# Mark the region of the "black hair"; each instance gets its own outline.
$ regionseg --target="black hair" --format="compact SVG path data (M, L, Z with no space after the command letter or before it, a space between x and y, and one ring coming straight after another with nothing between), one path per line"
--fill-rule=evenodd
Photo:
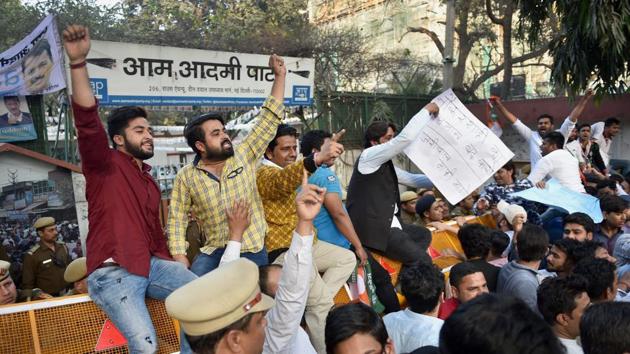
M190 122L185 125L184 130L184 135L186 139L188 145L197 155L201 154L201 151L194 145L198 141L205 142L205 134L203 129L201 126L203 123L209 120L218 120L224 127L224 120L221 114L217 112L211 112L193 118Z
M581 294L587 292L587 280L581 276L577 275L572 275L563 278L553 277L545 279L538 288L537 293L537 306L539 311L547 323L552 327L556 322L556 316L560 314L569 314L577 307L576 298Z
M588 215L584 213L580 212L575 212L564 217L563 222L563 226L569 223L576 224L583 226L586 232L595 232L595 224L592 218Z
M273 151L274 149L277 145L277 139L284 136L292 136L296 138L297 140L298 135L297 130L289 125L283 123L278 126L276 133L274 137L270 142L267 148L268 150Z
M519 259L525 261L541 261L548 251L549 239L547 232L540 226L529 223L525 223L522 228L521 232L519 233L516 245L518 251Z
M605 302L592 305L586 310L581 319L580 324L580 334L581 344L585 354L621 354L630 352L630 310L630 303L626 302Z
M444 323L441 330L439 347L442 354L464 354L473 353L496 354L555 354L565 352L563 347L548 325L522 301L512 297L501 296L494 294L483 294L461 305Z
M510 239L508 235L501 231L497 230L493 230L491 233L491 253L496 256L501 256L505 250L506 250L510 243Z
M107 128L108 134L114 148L116 148L116 144L114 141L114 135L124 135L124 131L128 126L130 120L141 117L146 119L148 116L146 111L144 108L137 106L124 106L115 109L111 111L107 119Z
M623 213L628 207L628 202L622 198L618 196L614 195L606 195L600 199L600 207L602 212L608 212Z
M588 257L578 262L573 271L574 274L578 274L584 277L588 282L587 292L592 301L599 301L605 299L607 289L612 289L614 285L616 265L604 259L592 258Z
M399 275L399 281L401 285L402 294L404 295L411 310L416 313L426 313L431 311L437 306L444 291L444 275L435 265L422 263L416 264L418 265L403 267Z
M551 124L554 124L554 120L553 116L552 116L548 114L543 114L538 117L537 118L537 122L538 122L542 119L546 118L549 119Z
M606 180L602 180L597 183L596 188L598 190L603 189L607 187L615 191L617 187L616 181L615 181L611 179L604 179Z
M371 336L384 347L387 343L389 336L385 326L380 316L370 307L362 303L355 303L342 306L334 309L329 312L326 320L325 337L326 350L328 354L333 354L337 345L342 342L357 334L366 334Z
M613 125L619 125L621 124L620 120L615 117L610 117L606 119L604 125L605 127L609 127Z
M457 235L465 254L468 259L479 257L485 259L489 252L491 247L491 230L486 226L479 224L466 224L460 228Z
M245 331L253 317L257 312L249 314L226 327L209 334L195 336L186 334L186 337L193 352L199 354L215 354L216 350L216 347L222 338L231 330Z
M503 169L512 171L511 174L512 179L515 181L516 181L516 167L513 161L511 160L510 160L504 164L501 168Z
M483 273L481 269L478 266L471 262L462 262L453 266L450 271L449 276L449 284L452 286L457 287L462 283L463 278L471 274L478 273Z
M364 137L364 148L368 148L372 146L371 142L377 140L386 134L389 128L393 128L392 129L395 133L397 130L396 126L393 123L385 121L375 121L370 124L366 130Z
M19 104L20 100L18 96L3 96L3 100L5 103L5 105L8 100L16 100Z
M271 293L269 285L269 274L272 269L282 269L282 266L277 264L268 264L259 267L259 283L261 290L261 292L271 297L275 297L276 295Z
M554 246L566 255L566 262L569 262L573 267L580 259L576 258L576 249L582 246L582 242L573 239L565 238L556 240L553 244ZM578 251L578 255L580 254Z
M564 146L565 137L559 132L554 131L546 134L543 138L543 140L545 140L549 143L555 145L557 149L562 149Z
M52 62L52 54L49 42L46 38L41 38L33 47L22 61L21 65L23 72L26 66L27 59L40 55L45 52Z
M582 124L578 124L577 127L576 126L578 133L582 128L587 127L588 127L590 131L591 129L591 125L587 123L580 123Z
M311 155L313 149L320 150L325 140L332 137L332 134L326 131L322 130L311 130L303 135L301 139L300 148L301 153L305 156Z
M602 243L590 240L585 240L587 241L581 242L578 246L573 249L572 256L575 262L574 264L578 263L584 259L589 258L595 258L597 248L604 246Z

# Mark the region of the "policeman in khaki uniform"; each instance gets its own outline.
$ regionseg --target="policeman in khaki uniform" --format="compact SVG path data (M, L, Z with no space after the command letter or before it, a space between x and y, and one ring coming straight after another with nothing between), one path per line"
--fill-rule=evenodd
M86 257L80 257L71 262L67 267L64 274L64 279L68 284L73 284L73 287L66 295L88 294L87 279L87 266Z
M11 304L16 302L18 298L18 292L9 272L10 267L10 263L2 260L0 260L0 305Z
M57 231L55 219L51 217L43 217L36 220L34 226L40 238L40 242L28 251L24 259L22 285L25 296L33 297L33 289L38 288L45 294L37 296L41 298L63 295L68 285L64 279L64 272L70 260L70 256L66 247L63 243L57 241Z

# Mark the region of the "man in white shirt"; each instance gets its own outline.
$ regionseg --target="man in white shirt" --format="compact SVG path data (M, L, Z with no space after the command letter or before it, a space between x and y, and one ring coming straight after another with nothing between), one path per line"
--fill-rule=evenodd
M403 268L399 276L402 292L410 306L404 310L388 314L383 319L389 335L393 341L396 353L408 353L425 346L438 346L440 331L444 321L437 317L439 308L444 299L444 277L441 271L433 265L422 263L416 266Z
M533 169L527 179L540 188L545 188L545 177L554 178L563 186L574 191L585 194L585 190L580 178L579 162L569 152L563 149L564 141L564 137L559 132L551 132L544 136L540 149L543 156Z
M542 157L540 146L545 135L550 132L554 131L554 120L552 116L548 114L542 114L537 119L537 131L533 131L503 105L500 99L493 97L492 100L498 109L508 120L522 137L528 142L530 151L530 163L533 168ZM569 115L564 121L558 131L567 139L577 123L578 118L582 113L592 95L592 91L588 90L585 95L578 102Z
M619 119L614 117L610 117L603 122L596 123L591 126L592 134L592 138L596 141L600 148L600 153L608 169L610 162L610 158L609 151L612 144L613 138L620 132L621 126Z
M298 218L290 248L285 254L283 270L275 301L260 291L257 266L247 259L236 259L240 254L240 243L236 235L243 232L249 222L246 215L249 206L239 202L228 211L231 237L223 256L219 268L175 291L166 300L166 309L170 316L179 320L194 352L212 352L218 354L241 353L283 353L290 354L315 353L299 325L305 308L312 270L312 249L314 229L312 221L320 210L325 192L322 188L307 184L307 178L305 173L301 191L296 198Z
M566 354L583 354L583 350L577 339L580 333L580 323L582 315L591 302L587 292L587 284L585 279L579 276L572 275L564 278L548 278L542 282L537 291L537 302L538 309L544 319L551 327L554 333L559 339L566 349Z
M392 160L419 136L425 121L438 114L440 108L434 103L429 103L409 121L399 134L395 136L396 127L391 123L380 121L374 122L366 129L363 151L357 160L348 188L346 208L363 246L371 250L381 252L386 256L407 265L417 264L423 258L428 258L426 251L431 241L431 234L425 227L401 223L398 216L400 211L400 199L398 182L415 188L429 188L433 186L425 175L415 175L395 167Z

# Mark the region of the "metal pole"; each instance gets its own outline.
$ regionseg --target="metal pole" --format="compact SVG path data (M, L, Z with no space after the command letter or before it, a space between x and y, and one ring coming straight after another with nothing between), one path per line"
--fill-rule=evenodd
M447 7L446 14L445 41L443 60L443 86L444 90L452 88L453 84L453 65L454 61L453 57L454 37L455 13L455 0L447 0L446 3Z

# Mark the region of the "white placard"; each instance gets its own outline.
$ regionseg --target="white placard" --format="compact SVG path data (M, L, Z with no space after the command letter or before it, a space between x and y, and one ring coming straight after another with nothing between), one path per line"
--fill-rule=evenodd
M450 203L455 205L480 186L508 161L514 156L504 143L473 115L459 100L450 88L432 101L438 105L440 110L438 117L428 120L416 140L404 150L407 155L429 178Z
M246 54L126 43L99 41L94 40L87 59L91 85L101 105L175 105L179 106L194 105L217 106L260 106L270 93L274 78L273 72L268 66L269 55ZM313 99L314 77L314 60L309 58L284 57L287 70L284 105L311 105Z

